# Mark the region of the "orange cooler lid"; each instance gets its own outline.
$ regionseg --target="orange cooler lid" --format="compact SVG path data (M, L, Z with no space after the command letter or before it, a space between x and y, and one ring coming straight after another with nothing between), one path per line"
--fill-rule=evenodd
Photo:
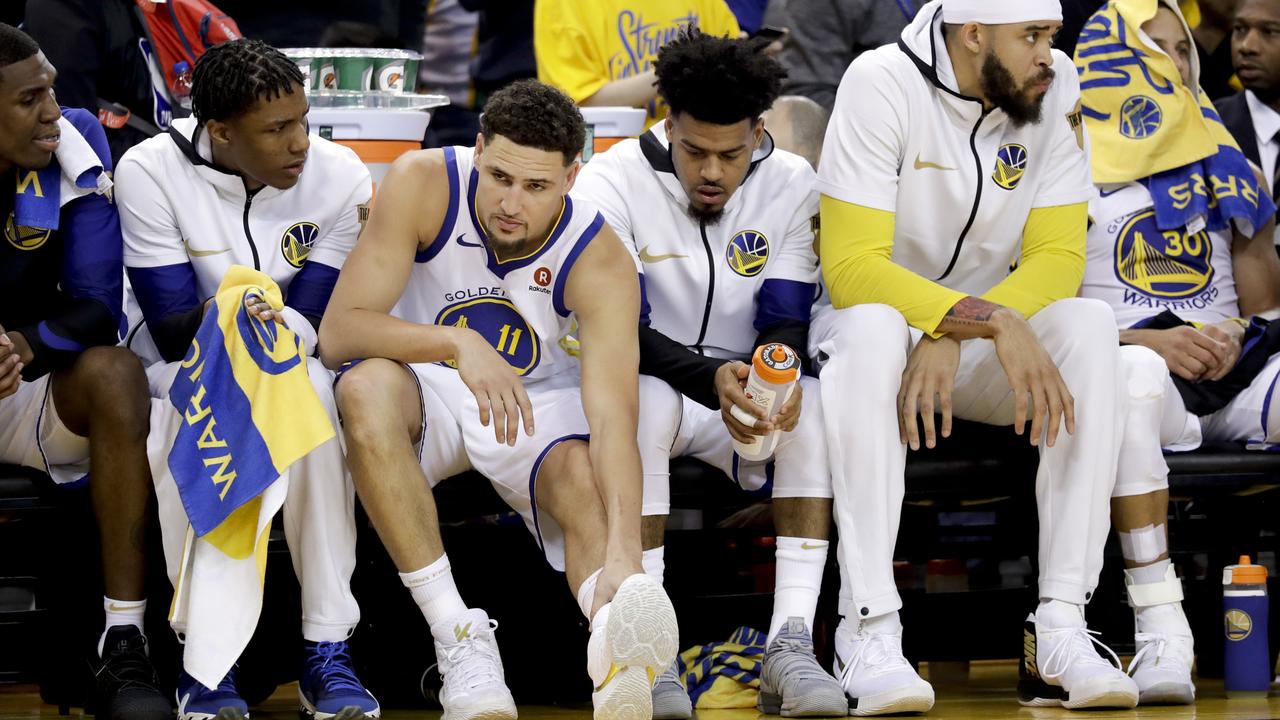
M792 349L782 343L772 343L759 347L753 357L753 367L756 372L764 381L774 384L785 384L796 380L799 375L800 365L798 356Z
M1266 566L1252 564L1248 555L1241 555L1237 565L1224 568L1224 584L1264 584L1267 580L1268 574Z

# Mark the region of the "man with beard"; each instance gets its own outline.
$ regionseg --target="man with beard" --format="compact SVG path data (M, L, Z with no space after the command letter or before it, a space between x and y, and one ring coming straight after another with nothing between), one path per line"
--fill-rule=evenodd
M903 656L892 560L903 495L906 448L932 447L951 432L952 417L1008 426L1041 450L1036 486L1040 528L1038 606L1026 621L1022 703L1030 706L1133 707L1138 699L1136 683L1100 655L1085 622L1084 607L1097 584L1108 528L1108 499L1116 477L1119 421L1125 411L1115 317L1104 302L1075 298L1083 273L1088 201L1093 194L1076 72L1069 58L1050 48L1062 18L1058 0L935 0L922 9L899 43L863 55L849 67L840 88L820 167L823 272L835 310L820 310L811 330L827 424L844 585L840 607L845 620L836 637L836 668L851 699L921 682Z
M1280 199L1280 193L1275 193L1280 177L1280 106L1280 5L1271 0L1243 0L1235 16L1231 42L1235 68L1246 90L1216 103L1224 123L1232 133L1249 159L1260 166L1273 191L1273 197Z

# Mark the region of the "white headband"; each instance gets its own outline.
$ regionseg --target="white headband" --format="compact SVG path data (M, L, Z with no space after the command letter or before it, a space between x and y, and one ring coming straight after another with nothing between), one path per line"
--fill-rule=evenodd
M1023 23L1037 21L1050 21L1061 22L1063 18L1060 0L943 0L942 5L944 24L962 24L972 22L989 25Z

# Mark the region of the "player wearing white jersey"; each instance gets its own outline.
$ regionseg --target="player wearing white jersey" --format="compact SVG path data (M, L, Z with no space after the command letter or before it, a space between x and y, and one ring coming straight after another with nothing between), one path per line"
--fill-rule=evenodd
M1103 302L1074 298L1083 272L1087 203L1093 194L1075 70L1069 58L1050 49L1062 17L1058 0L936 0L924 6L899 43L864 54L852 63L840 87L819 170L823 236L819 254L835 311L822 312L812 328L828 425L841 559L849 594L841 603L845 619L836 636L837 668L851 697L902 695L904 710L920 707L919 679L901 655L901 628L891 563L903 495L906 446L920 447L917 417L924 423L924 445L936 443L935 409L941 414L941 435L949 435L952 416L1014 428L1041 449L1036 486L1040 523L1039 606L1027 621L1026 681L1019 688L1023 704L1076 707L1133 706L1138 696L1133 681L1098 654L1083 615L1101 569L1124 404L1114 315Z
M195 65L192 118L176 121L169 132L137 145L124 156L117 172L125 264L147 324L130 332L130 345L147 361L152 397L166 399L179 367L227 270L238 263L269 275L284 292L285 308L277 314L263 302L248 309L252 314L284 324L301 338L307 355L315 355L316 329L345 258L354 243L373 188L367 170L351 150L307 134L308 101L297 64L260 41L238 40L213 48ZM355 559L354 491L347 475L340 441L334 437L293 465L283 512L286 535L302 592L302 630L306 657L299 688L302 711L320 718L378 717L379 705L356 679L345 642L360 621L359 607L349 587ZM249 711L236 690L233 671L214 687L207 687L183 671L178 686L179 720L237 717ZM170 580L178 575L189 520L171 478L156 470L157 494ZM166 402L152 412L152 465L162 469L182 415ZM314 356L307 361L313 386L336 426L332 373Z
M385 546L430 625L444 682L441 698L447 720L514 718L517 712L505 682L491 621L482 609L468 609L457 593L436 525L430 483L454 468L437 468L435 457L455 458L458 451L429 436L415 457L425 429L442 424L460 430L467 462L489 477L507 502L523 514L551 563L563 571L593 629L587 653L597 719L646 720L651 716L650 675L674 661L677 638L674 613L663 589L642 572L640 521L642 481L636 442L639 286L626 250L595 209L569 198L586 132L581 114L565 94L537 81L522 81L489 97L476 147L417 152L397 160L380 192L370 223L343 271L321 330L322 353L331 366L367 357L343 374L336 389L357 490Z
M594 157L582 172L573 195L596 203L633 256L644 290L640 333L641 371L660 379L641 396L640 446L645 476L645 569L661 582L663 574L663 534L669 507L669 460L682 455L697 457L721 469L727 478L754 494L771 494L777 534L777 586L761 675L760 710L790 716L829 716L848 712L842 687L815 660L811 631L827 556L831 492L817 379L805 376L778 417L767 417L743 392L749 359L756 347L778 341L806 354L809 321L820 275L813 245L818 202L813 171L802 158L774 148L761 117L779 95L783 68L751 41L713 37L694 30L672 40L659 52L656 70L660 95L671 109L665 124ZM689 718L693 708L675 667L660 676L654 690L654 718ZM769 463L747 463L736 456L732 442L771 433L775 428L785 431ZM734 405L758 417L757 425L748 427L728 413ZM697 297L697 311L690 312L690 297Z
M1144 4L1128 2L1107 7L1094 28L1112 27L1115 13L1138 33L1087 33L1078 48L1083 77L1086 125L1115 156L1095 155L1094 169L1100 192L1092 204L1086 268L1081 295L1105 301L1114 309L1124 352L1147 354L1152 369L1130 376L1127 383L1144 388L1145 400L1131 404L1125 421L1117 480L1113 495L1113 521L1120 538L1130 605L1134 608L1137 652L1130 667L1143 703L1191 703L1196 695L1191 675L1194 652L1192 632L1181 607L1182 589L1167 552L1168 470L1160 449L1192 449L1205 437L1217 441L1275 442L1280 436L1280 413L1271 418L1268 399L1280 373L1280 335L1263 321L1243 320L1280 308L1280 260L1272 247L1273 213L1262 176L1249 165L1220 122L1199 104L1199 69L1194 40L1175 1ZM1161 112L1172 117L1180 104L1190 123L1158 138L1160 122L1131 123L1120 130L1112 118L1134 117L1133 108L1160 94L1154 87L1172 88ZM1123 58L1135 57L1134 85L1112 94L1116 47ZM1186 140L1204 136L1199 148Z

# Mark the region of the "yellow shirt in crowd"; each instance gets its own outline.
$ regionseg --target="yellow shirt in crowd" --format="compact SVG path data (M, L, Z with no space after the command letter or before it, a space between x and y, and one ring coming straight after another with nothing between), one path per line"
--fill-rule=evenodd
M710 35L737 37L740 28L724 0L537 0L535 7L534 40L539 79L563 90L577 103L589 98L609 82L638 75L650 69L656 61L658 50L684 28L693 24ZM647 104L648 125L666 117L666 104L656 99Z

